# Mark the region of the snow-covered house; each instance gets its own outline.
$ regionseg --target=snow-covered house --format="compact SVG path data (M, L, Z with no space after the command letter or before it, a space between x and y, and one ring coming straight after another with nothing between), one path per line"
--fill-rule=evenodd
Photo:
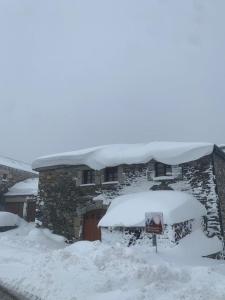
M28 178L33 178L38 176L37 172L34 172L29 164L9 158L0 156L0 197L3 193L7 192L8 188L20 181L24 180Z
M9 188L10 188L18 182L22 181L29 178L36 178L38 177L38 173L33 171L30 165L26 163L9 158L0 156L0 210L4 210L4 194L8 192Z
M103 146L66 153L57 154L39 158L33 162L33 169L39 172L39 191L38 218L42 225L51 229L56 233L63 234L70 240L77 240L84 239L93 240L101 238L101 234L97 225L107 209L109 204L118 196L143 192L147 191L168 190L180 191L190 194L202 204L206 210L204 230L207 236L212 237L216 235L220 238L224 238L225 214L225 154L220 148L213 144L207 143L152 142L145 144L111 145Z
M4 210L8 212L14 213L23 218L29 222L34 222L35 220L36 209L36 205L38 189L38 178L30 178L23 181L21 181L17 183L9 189L9 190L4 196Z

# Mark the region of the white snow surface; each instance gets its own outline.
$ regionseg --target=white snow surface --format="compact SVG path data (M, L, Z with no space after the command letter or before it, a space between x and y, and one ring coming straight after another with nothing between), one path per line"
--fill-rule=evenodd
M33 173L37 173L33 171L31 165L27 163L20 161L15 160L11 158L0 156L0 165L6 166L12 168L24 171Z
M33 169L62 165L86 165L93 169L99 170L109 166L115 166L123 164L131 164L146 163L153 159L160 162L171 165L175 165L195 160L212 153L214 145L210 143L194 143L172 142L150 142L152 143L138 144L123 144L107 145L69 152L51 155L38 158L32 164Z
M9 191L4 195L7 196L19 196L28 195L32 195L36 196L38 192L38 178L31 178L17 183L9 189Z
M20 217L15 214L7 212L4 212L0 211L0 226L17 226L23 222L23 221Z
M207 214L205 207L190 194L184 192L170 191L149 191L147 192L135 193L118 197L113 199L106 213L100 221L98 226L105 227L114 227L119 226L130 227L135 226L133 227L145 226L145 212L162 212L163 214L164 223L170 225L192 219L199 220L203 216Z
M203 255L221 250L221 242L215 237L209 240L201 231L197 231L185 237L178 246L171 248L160 246L157 254L153 247L140 246L126 247L117 243L113 246L98 242L91 242L85 241L76 243L70 246L65 246L63 237L52 235L49 230L38 229L32 224L23 223L18 229L0 234L0 283L25 295L29 299L37 299L31 296L37 296L42 300L141 300L145 299L158 300L225 300L225 262L199 257Z

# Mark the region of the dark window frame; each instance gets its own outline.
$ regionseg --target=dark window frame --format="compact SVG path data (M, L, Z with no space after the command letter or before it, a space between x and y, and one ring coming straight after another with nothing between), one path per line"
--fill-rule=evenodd
M155 177L171 176L172 176L172 166L170 165L165 164L158 162L156 162L155 165Z
M118 180L118 167L107 167L106 169L105 167L104 174L104 182L117 182Z
M93 170L83 170L82 175L82 184L95 184L95 171Z

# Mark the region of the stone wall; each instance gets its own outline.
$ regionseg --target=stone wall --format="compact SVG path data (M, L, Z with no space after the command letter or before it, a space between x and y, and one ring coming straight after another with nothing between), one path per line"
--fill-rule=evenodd
M55 233L64 235L70 240L77 240L82 239L82 226L83 216L87 210L106 207L115 196L131 193L159 189L172 189L180 191L185 191L194 195L207 209L207 216L205 219L205 231L208 236L221 235L220 222L218 210L218 197L216 191L216 185L213 172L214 172L212 154L198 160L178 166L173 166L173 174L167 178L156 178L154 172L154 160L146 164L130 165L122 165L118 167L119 183L104 183L103 170L96 172L96 180L95 184L91 184L83 185L81 181L82 175L82 170L89 169L87 166L75 166L59 167L55 169L44 170L40 170L39 183L38 211L37 216L39 224L52 229Z
M225 235L225 161L222 157L217 154L215 154L213 155L214 163L214 169L215 175L216 187L219 198L219 207L220 215L222 226L221 230L223 234L224 237Z

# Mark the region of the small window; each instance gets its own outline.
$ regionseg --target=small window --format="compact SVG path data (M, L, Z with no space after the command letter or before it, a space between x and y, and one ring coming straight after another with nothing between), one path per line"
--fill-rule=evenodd
M8 177L8 175L7 174L3 174L2 176L2 180L5 181L7 181Z
M83 171L82 184L90 184L95 183L95 171L91 170L85 170Z
M105 182L109 182L118 181L118 168L116 167L109 167L105 169L105 179L104 177Z
M167 165L162 163L158 163L158 161L155 165L155 177L168 176L172 176L172 167L171 165Z

